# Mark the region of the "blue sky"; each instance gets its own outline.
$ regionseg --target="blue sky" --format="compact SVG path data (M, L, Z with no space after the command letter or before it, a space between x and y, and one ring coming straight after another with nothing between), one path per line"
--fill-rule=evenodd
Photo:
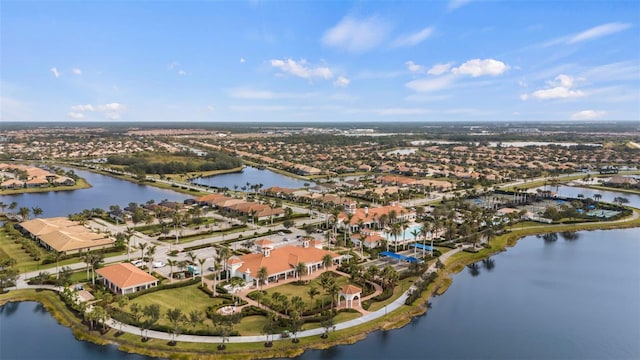
M636 1L379 1L371 2L321 1L249 1L245 2L205 1L0 1L0 120L29 121L299 121L318 122L401 121L636 120L640 120L640 2Z

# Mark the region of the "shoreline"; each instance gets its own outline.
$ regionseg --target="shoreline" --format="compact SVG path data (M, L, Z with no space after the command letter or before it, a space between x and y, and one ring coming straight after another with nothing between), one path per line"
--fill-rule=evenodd
M34 290L13 290L0 296L0 305L13 301L40 301L54 318L63 325L72 328L77 340L90 341L100 345L114 344L122 351L158 357L185 356L191 358L217 358L221 356L233 358L258 358L289 357L299 355L310 349L324 349L339 345L351 344L364 339L369 333L379 330L385 331L400 328L406 325L415 317L424 314L427 310L427 305L430 298L444 293L452 281L451 276L463 270L465 266L489 257L513 247L523 237L544 233L566 231L607 230L640 227L640 211L632 207L634 213L630 217L610 222L573 224L569 225L539 225L513 230L493 239L490 248L483 248L477 253L457 252L444 262L445 267L414 304L408 307L404 305L384 316L362 324L330 333L329 339L322 339L318 336L299 337L300 343L294 344L288 340L275 340L273 348L266 348L263 341L247 343L227 343L227 349L223 351L216 350L218 343L195 343L180 342L174 347L168 346L164 340L154 339L142 343L138 335L130 334L115 336L116 328L104 335L96 335L84 329L82 322L58 299L57 295L50 291L46 291L50 296L37 296L45 291Z
M85 189L92 188L91 184L83 178L79 178L76 185L70 186L51 187L39 188L26 188L18 189L0 190L0 196L21 195L21 194L38 193L57 192L68 191L72 191Z

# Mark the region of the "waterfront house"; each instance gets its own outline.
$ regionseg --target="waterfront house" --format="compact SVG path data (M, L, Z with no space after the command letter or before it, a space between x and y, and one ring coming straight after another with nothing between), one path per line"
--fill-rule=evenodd
M145 290L157 286L158 282L158 279L133 265L129 263L116 263L96 270L96 272L99 276L99 278L107 288L116 294L120 294L122 295L134 293L138 291Z

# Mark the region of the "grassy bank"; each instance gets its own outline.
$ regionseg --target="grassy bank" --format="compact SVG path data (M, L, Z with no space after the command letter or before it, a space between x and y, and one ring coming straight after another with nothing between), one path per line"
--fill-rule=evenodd
M368 333L377 330L388 330L401 327L409 323L412 317L423 314L426 310L426 303L432 295L444 293L452 281L450 275L463 270L466 265L488 257L516 244L519 239L525 236L554 232L640 227L640 218L638 211L634 209L634 217L622 220L610 222L563 225L546 225L530 224L497 237L492 240L489 248L481 250L477 253L460 252L450 257L436 280L429 285L419 300L410 306L403 305L386 316L361 325L330 333L328 339L322 339L318 336L300 338L299 344L294 344L289 340L275 341L272 348L265 348L263 342L251 343L228 343L224 351L217 350L217 343L178 343L176 347L168 345L166 341L153 339L143 343L138 335L132 334L115 335L115 330L110 330L107 334L98 336L96 332L90 333L82 323L67 309L53 292L47 291L20 290L0 295L0 304L9 301L25 301L30 300L42 302L45 306L61 324L73 327L77 338L102 344L109 343L117 344L121 350L159 357L206 359L218 358L222 355L232 359L286 357L298 355L307 349L323 349L337 345L354 343L365 338Z
M85 179L79 178L74 186L61 186L37 188L30 188L10 189L0 190L0 195L10 195L28 193L58 192L59 191L70 191L89 188L93 187L85 180Z

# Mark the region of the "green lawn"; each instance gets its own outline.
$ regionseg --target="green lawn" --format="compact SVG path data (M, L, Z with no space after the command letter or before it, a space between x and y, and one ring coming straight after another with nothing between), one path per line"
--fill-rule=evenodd
M272 293L278 292L289 297L290 300L294 296L300 296L305 302L306 307L309 308L311 301L306 291L312 286L315 286L321 294L315 296L313 301L314 305L316 301L324 299L324 304L330 303L331 299L329 295L325 293L321 286L318 278L312 280L310 284L297 285L293 283L284 284L267 290L265 297L271 298ZM335 279L337 285L341 287L342 286L350 283L350 279L343 276L337 276ZM303 275L302 279L304 282L305 278Z
M198 284L194 284L189 286L158 291L148 294L143 295L132 300L129 305L128 311L132 303L137 303L142 307L153 304L159 304L161 317L158 324L163 325L169 325L166 315L167 310L177 308L181 310L183 314L187 315L194 310L200 311L204 315L208 307L214 305L222 304L222 299L211 298L202 291L198 289ZM206 329L206 322L211 322L207 319L201 326L202 329Z
M267 321L266 317L261 315L254 315L248 316L243 318L240 323L234 326L234 329L238 331L241 335L245 336L254 335L261 335L261 331L266 323Z
M405 291L412 285L415 280L415 277L411 277L399 281L395 287L393 295L389 299L379 302L373 302L368 310L372 312L376 311L380 309L384 308L384 306L389 304L395 300Z
M0 259L5 258L11 258L17 261L15 267L23 271L29 271L36 270L42 267L40 265L40 261L35 261L28 253L24 251L19 243L15 243L8 235L4 229L0 228ZM45 258L45 251L40 248L41 258Z

